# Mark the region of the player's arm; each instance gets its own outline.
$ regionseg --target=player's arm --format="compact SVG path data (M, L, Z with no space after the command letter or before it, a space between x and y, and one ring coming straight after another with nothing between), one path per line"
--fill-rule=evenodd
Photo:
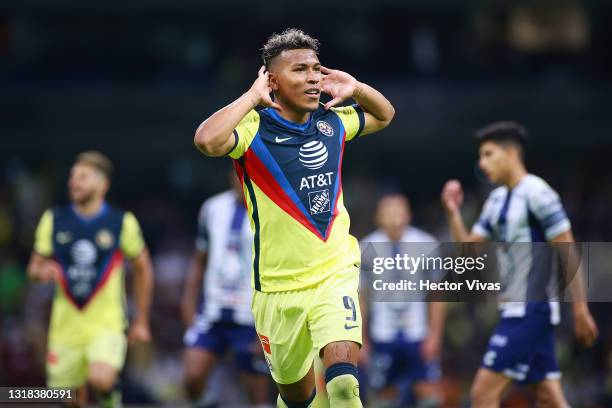
M33 280L42 283L46 283L54 281L58 279L61 273L61 270L58 264L54 261L41 255L35 251L32 251L27 268L28 277Z
M450 180L444 185L441 196L441 201L442 205L445 210L449 227L451 232L452 237L455 242L482 242L486 241L486 237L482 235L468 231L465 225L461 212L461 207L463 200L463 191L460 182L457 180Z
M423 344L422 349L422 353L426 361L429 361L439 357L443 337L446 312L446 304L443 302L428 302L428 335Z
M130 260L130 264L133 272L133 282L136 311L136 316L130 327L128 338L131 342L140 342L149 341L151 337L149 327L150 315L149 313L151 304L153 289L153 279L152 264L149 252L146 247L138 255Z
M391 122L395 114L395 109L388 99L384 97L381 93L372 87L364 83L358 81L348 73L342 71L321 67L321 71L324 75L322 81L322 92L332 95L332 99L324 105L325 109L329 109L339 104L348 98L353 98L364 112L364 125L361 135L376 132L388 126Z
M184 291L181 302L181 310L184 323L188 328L191 325L197 309L197 302L202 286L204 276L207 253L203 251L196 250L192 258L185 284Z
M567 256L561 256L563 270L565 271L572 299L575 331L578 338L582 343L588 346L592 345L598 335L598 328L589 310L586 298L586 291L583 276L583 269L580 255L575 245L575 241L571 229L551 238L550 242L554 244L568 244L567 249L568 251ZM575 274L571 273L575 270Z
M29 260L27 268L27 273L29 278L37 282L46 283L59 279L61 272L61 268L58 263L51 259L53 252L53 245L52 241L53 229L53 214L51 210L46 210L41 217L35 232L34 247Z
M233 132L240 122L247 114L250 111L259 105L267 107L272 107L280 110L280 106L271 100L270 96L271 90L268 81L268 74L262 65L258 73L258 77L249 90L233 102L216 112L203 122L198 128L195 133L194 142L197 148L206 155L211 156L223 156L230 152L234 146L236 142Z
M130 326L128 334L128 339L131 343L149 341L150 337L149 322L150 318L149 314L153 289L153 271L151 259L143 238L139 223L132 213L126 212L123 218L123 222L120 237L120 247L123 254L130 264L133 274L133 286L136 311L136 315Z

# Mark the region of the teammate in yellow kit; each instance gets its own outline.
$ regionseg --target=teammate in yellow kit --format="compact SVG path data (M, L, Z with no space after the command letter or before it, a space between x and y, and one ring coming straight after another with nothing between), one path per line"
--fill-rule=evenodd
M272 376L279 387L278 406L309 407L315 398L313 359L316 353L321 354L326 370L326 387L332 407L359 407L357 365L362 327L358 296L360 254L357 240L349 234L349 217L343 202L341 170L345 142L384 129L394 117L394 108L381 93L344 72L323 67L317 58L318 41L296 29L289 29L280 34L273 34L263 48L263 66L251 88L238 99L209 117L196 131L195 144L208 156L231 156L244 188L251 225L254 232L252 282L254 289L252 308L256 326ZM331 95L332 99L324 105L320 104L321 92ZM341 107L335 106L352 97L357 104ZM254 110L260 104L264 109Z
M85 383L91 384L102 407L116 407L121 405L121 395L116 383L118 375L124 363L127 342L141 342L150 340L149 313L152 291L152 273L151 262L137 221L133 214L110 206L104 200L109 187L113 163L99 152L90 151L79 154L72 168L68 185L71 205L47 210L40 219L28 268L28 274L32 279L42 282L57 282L48 337L47 376L48 387L79 388L79 404L84 405L86 401ZM134 273L135 304L137 312L126 339L125 332L127 321L124 288L124 258L131 263Z

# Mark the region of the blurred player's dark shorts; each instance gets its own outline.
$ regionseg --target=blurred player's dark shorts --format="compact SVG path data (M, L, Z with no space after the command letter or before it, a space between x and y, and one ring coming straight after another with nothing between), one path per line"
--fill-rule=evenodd
M232 351L234 356L236 365L239 369L249 373L264 374L269 374L268 367L263 356L259 351L259 341L253 326L247 326L229 322L220 322L210 323L203 321L203 317L200 314L195 320L194 324L186 331L184 338L184 343L187 348L198 348L207 350L221 357L225 355L228 351Z
M372 342L372 356L370 364L370 385L374 390L378 390L388 386L395 385L405 382L435 382L439 380L441 376L441 371L439 361L425 361L421 353L421 341L413 342L400 339L387 343Z
M559 379L561 375L555 354L554 326L550 321L550 310L531 309L525 317L502 318L499 322L494 333L490 338L488 348L482 360L482 366L502 374L516 381L527 384L547 380Z

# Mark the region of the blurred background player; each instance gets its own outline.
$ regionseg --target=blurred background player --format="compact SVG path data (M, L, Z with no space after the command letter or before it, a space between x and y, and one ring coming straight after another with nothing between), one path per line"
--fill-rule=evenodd
M385 407L415 406L420 407L441 407L442 397L438 382L441 378L440 355L444 329L445 305L441 302L404 302L398 301L388 302L374 301L368 290L370 284L363 284L361 294L363 302L362 308L367 326L365 343L369 348L368 374L371 386L375 392L377 401L376 406ZM411 225L412 215L409 199L398 193L383 196L378 203L375 218L375 223L378 229L365 237L361 242L362 251L368 252L367 244L371 244L377 256L395 256L395 254L411 253L410 247L404 243L437 243L436 237ZM371 282L371 277L369 271L364 271L363 282ZM434 251L433 245L426 248Z
M343 202L341 170L345 142L381 130L390 124L395 112L393 106L381 93L344 72L323 67L318 58L318 41L299 30L290 29L271 35L263 48L263 65L251 88L235 101L213 114L200 125L195 134L196 147L209 156L229 155L234 161L244 186L254 233L253 280L254 291L252 308L256 327L273 377L279 388L278 406L310 406L316 395L313 362L316 353L322 356L326 371L326 386L331 407L360 407L357 364L362 337L358 295L360 254L357 240L349 234L349 216ZM350 97L357 101L353 106L335 107ZM329 94L332 99L324 105L320 104L321 92ZM255 111L260 104L266 109Z
M71 170L68 186L71 204L45 211L36 230L34 248L28 266L29 277L40 282L56 282L56 288L48 336L47 381L49 387L80 388L78 399L82 406L86 400L85 384L91 385L102 407L117 407L121 405L121 394L117 384L118 376L124 364L127 342L141 342L150 340L149 314L152 292L152 271L150 258L137 221L133 214L111 206L104 200L111 183L112 163L107 157L97 151L88 151L78 155ZM124 287L124 261L126 257L133 269L136 315L130 327L127 339L124 334L127 324Z
M554 327L560 321L559 302L541 300L548 295L546 289L553 276L550 252L543 252L544 247L533 244L528 247L517 244L504 252L499 259L503 282L513 283L502 285L503 296L509 299L523 299L528 301L500 303L501 318L492 337L473 384L471 394L473 407L490 407L499 406L503 391L513 381L535 385L538 402L544 406L568 407L560 382L561 375L555 353ZM574 239L569 221L558 194L542 179L526 171L523 148L527 135L525 128L514 122L496 122L475 133L479 147L479 166L491 183L502 185L492 191L484 205L480 216L470 232L466 230L460 210L463 199L461 184L455 180L448 181L443 188L441 200L446 212L453 239L458 242L472 242L495 241L507 243L532 242L573 243ZM584 298L580 270L572 282L573 308L576 336L589 347L599 335ZM512 274L504 277L503 273ZM534 296L539 291L542 295Z
M228 349L234 352L236 365L240 370L240 380L253 406L264 405L268 400L269 385L268 368L262 356L250 306L252 300L250 279L253 235L250 226L241 186L233 170L230 175L232 188L205 201L200 210L198 221L198 231L195 245L196 249L186 282L182 304L183 316L188 329L184 339L186 347L184 362L185 370L185 385L189 398L194 402L200 400L203 405L210 405L216 400L214 395L201 395L206 386L213 369ZM200 298L199 306L195 306Z

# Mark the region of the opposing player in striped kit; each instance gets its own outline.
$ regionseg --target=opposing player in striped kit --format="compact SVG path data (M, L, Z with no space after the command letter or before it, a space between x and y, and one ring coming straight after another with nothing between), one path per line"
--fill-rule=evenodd
M184 320L189 328L184 337L186 349L184 361L186 391L196 406L210 406L216 403L217 395L202 394L214 368L227 351L232 351L241 379L240 383L247 393L252 406L260 406L268 401L268 368L261 352L257 352L259 344L250 307L252 299L250 280L253 238L241 186L233 171L231 177L232 189L216 195L205 201L199 212L196 248L185 287L182 306Z
M560 318L559 306L549 288L557 276L553 272L552 254L545 242L556 244L574 242L571 226L558 194L541 178L527 172L523 157L527 131L516 122L496 122L477 132L476 137L479 147L479 166L491 182L500 185L490 193L479 218L472 228L471 233L467 231L460 211L463 198L461 186L457 180L448 181L442 191L441 200L446 212L453 239L458 242L478 242L491 241L505 243L497 255L503 283L500 299L521 300L500 302L501 318L492 336L472 388L472 403L475 408L499 406L503 391L512 380L536 386L538 402L543 406L567 407L560 380L561 375L555 354L554 328ZM599 333L585 301L582 278L579 272L571 283L576 336L586 345L591 345Z

